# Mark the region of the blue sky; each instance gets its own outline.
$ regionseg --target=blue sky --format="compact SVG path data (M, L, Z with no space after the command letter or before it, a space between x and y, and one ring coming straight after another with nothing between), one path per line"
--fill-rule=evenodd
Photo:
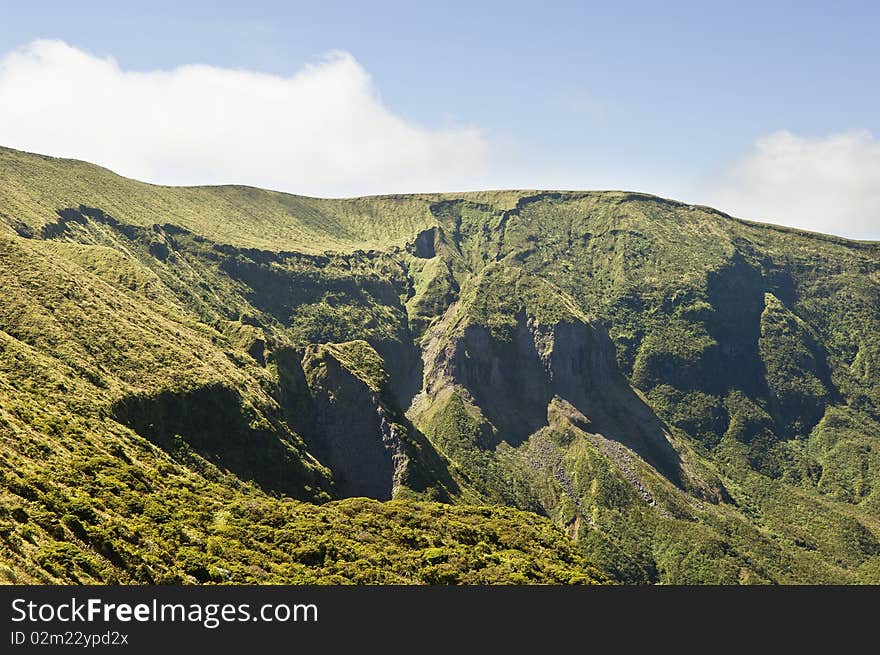
M316 195L501 187L546 188L628 188L710 205L741 216L863 238L880 239L880 3L872 2L598 2L443 2L255 2L1 2L0 58L42 39L64 42L71 51L39 51L1 64L0 105L37 95L37 73L80 51L99 62L112 57L119 85L114 97L130 92L133 72L173 71L190 64L207 64L206 71L267 73L280 88L306 68L324 83L299 85L288 101L301 108L339 98L351 115L334 115L331 125L355 125L349 142L331 143L327 157L308 141L310 130L268 130L291 114L297 121L320 120L322 112L232 112L264 128L267 146L309 153L314 165L301 171L279 152L276 168L292 171L286 178L248 162L260 154L243 146L220 168L208 144L229 135L229 129L205 137L171 162L160 158L144 167L111 147L84 146L68 136L49 139L58 120L71 127L88 117L34 110L30 125L0 114L0 144L90 159L126 174L164 183L245 182ZM232 76L220 86L237 97L280 98L255 76L236 93ZM175 107L198 105L202 114L226 102L182 94ZM81 103L102 95L89 86L111 78L88 74L84 61ZM254 126L230 137L235 144L263 138ZM171 113L150 129L176 133ZM192 135L205 122L194 117L177 128ZM139 130L156 113L144 117L113 129ZM210 153L210 166L200 162L194 151ZM417 142L418 157L405 148L409 138ZM189 76L185 86L199 87L198 78ZM390 152L376 154L384 141ZM151 132L149 143L163 143ZM88 127L72 131L90 135Z

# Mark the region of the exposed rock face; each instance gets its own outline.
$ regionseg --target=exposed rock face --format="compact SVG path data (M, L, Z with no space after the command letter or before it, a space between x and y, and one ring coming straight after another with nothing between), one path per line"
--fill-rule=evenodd
M605 334L584 323L576 322L542 325L522 311L517 316L517 324L510 341L497 341L486 326L469 324L457 334L429 367L433 374L428 382L428 392L450 380L465 388L497 429L501 439L513 444L519 443L547 422L547 406L556 395L580 406L587 404L590 393L608 383L617 375L613 346Z
M442 229L436 227L420 232L417 236L409 248L413 255L418 258L427 259L435 257L437 252L436 243L446 241Z
M524 320L517 327L510 343L496 341L485 326L469 324L441 355L441 359L437 364L443 381L450 380L466 388L484 414L497 429L499 438L517 445L546 422L546 407L553 394L548 372L536 346L534 335Z
M465 391L495 429L496 439L517 446L548 423L548 409L556 399L564 400L587 419L590 430L622 443L635 451L672 481L678 483L681 475L678 455L669 442L662 424L617 369L614 345L602 327L572 316L552 323L542 323L523 309L516 316L516 324L508 340L495 338L486 326L465 321L445 335L441 325L430 335L425 355L426 389L429 398L450 385Z
M303 360L303 368L312 394L313 426L306 437L319 459L332 470L337 493L342 497L364 496L381 500L391 499L400 485L409 460L404 449L405 427L393 422L390 411L383 403L378 394L331 355L316 348L309 348Z

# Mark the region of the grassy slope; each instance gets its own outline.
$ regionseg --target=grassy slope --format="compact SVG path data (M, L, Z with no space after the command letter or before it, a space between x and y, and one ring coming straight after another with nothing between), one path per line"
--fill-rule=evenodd
M54 209L92 203L149 229L154 219L195 228L213 222L243 236L232 224L238 218L254 232L237 245L265 245L266 225L254 225L248 215L275 203L273 221L289 224L290 248L302 238L315 245L314 233L289 218L291 198L262 192L222 190L160 190L132 182L85 164L56 161L2 150L0 265L0 476L0 575L10 582L127 582L131 581L469 583L523 582L588 583L606 580L548 520L507 508L468 508L400 500L388 504L351 500L317 506L278 497L278 493L320 502L328 499L329 473L308 455L299 436L288 427L278 401L283 348L267 367L255 360L253 346L269 337L247 317L260 313L249 305L244 289L198 258L160 262L149 251L159 241L150 229L127 236L103 224L69 226L57 241L19 237L59 221ZM148 401L169 428L168 441L146 439L116 421L120 399ZM212 421L211 412L220 417L212 427L233 445L206 442L199 424ZM122 205L140 197L135 218L129 218ZM266 475L283 458L280 476ZM205 222L204 209L210 205L215 216ZM53 187L51 179L71 187Z
M240 580L306 580L350 573L315 555L298 568L290 564L290 548L314 549L331 535L355 535L350 557L367 559L375 576L389 551L396 580L562 580L564 568L596 578L583 561L563 566L564 540L544 549L481 534L487 561L434 552L413 560L418 549L461 549L471 541L439 532L436 513L465 512L474 530L550 529L529 515L498 510L482 528L473 510L407 504L414 519L370 503L361 508L367 523L389 514L401 531L423 529L424 543L370 528L352 534L341 503L323 509L274 499L263 490L321 501L333 492L329 477L289 425L296 410L284 401L284 349L314 343L367 340L385 357L390 374L425 329L461 292L465 299L493 260L542 280L532 291L538 299L559 294L608 325L622 369L645 394L695 468L724 485L731 501L715 505L694 500L645 467L638 474L659 504L645 506L600 444L566 425L551 431L572 478L567 492L545 473L523 465L524 451L480 446L472 410L438 405L428 432L469 502L502 502L544 511L578 538L593 560L622 579L649 581L855 581L880 579L880 426L880 247L737 221L706 209L620 192L547 194L520 192L319 200L238 187L182 189L139 184L94 166L0 149L0 283L4 300L0 313L0 429L5 482L0 527L8 575L24 579L214 579L228 574ZM271 521L259 541L244 535L249 509L239 511L231 536L214 533L219 501L240 508L260 507L261 516L295 516L294 525L325 517L332 528L291 539ZM169 440L151 443L115 421L121 399L161 397ZM219 444L178 416L203 402L204 389L232 410L223 420L237 426L233 445ZM410 256L405 246L432 225L441 227L427 258ZM99 208L101 220L59 221L58 209ZM252 451L266 449L287 464L274 476ZM478 310L501 326L511 318L495 305ZM534 572L510 548L538 558ZM828 406L818 417L804 416L804 407Z
M245 248L261 248L275 251L292 250L309 253L383 248L390 244L403 245L404 239L430 222L426 201L415 199L402 202L394 198L375 198L349 201L321 200L238 186L181 188L149 185L121 177L98 167L83 162L28 155L7 149L0 149L0 190L3 214L36 230L55 219L55 209L83 205L97 207L126 224L148 227L154 224L172 223L218 242Z
M235 437L236 421L243 420L245 450L281 449L259 428L280 413L264 388L272 376L244 353L248 326L237 324L228 336L191 319L169 299L151 300L150 284L162 286L140 270L141 280L102 246L84 246L2 237L0 241L0 287L3 299L0 344L0 555L2 578L16 582L147 582L200 581L328 583L351 582L417 583L422 582L591 582L605 579L574 548L572 543L546 520L504 508L482 510L401 501L387 505L353 500L317 506L271 496L257 485L240 481L270 466L268 461L244 462L230 453L196 442L151 443L113 420L113 402L121 396L168 390L178 393L221 385L242 394L228 407L211 407L222 414L225 437ZM296 434L287 433L293 455L283 473L298 483L281 491L309 499L326 500L328 483L321 466L310 460ZM96 254L111 259L105 269Z

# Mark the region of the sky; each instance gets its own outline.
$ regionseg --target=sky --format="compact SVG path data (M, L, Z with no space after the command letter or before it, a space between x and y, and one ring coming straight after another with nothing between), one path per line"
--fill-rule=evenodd
M880 2L515 2L284 2L280 1L214 2L65 2L0 0L0 146L92 161L130 177L161 184L241 183L316 196L509 188L635 190L717 208L736 216L862 239L880 238Z

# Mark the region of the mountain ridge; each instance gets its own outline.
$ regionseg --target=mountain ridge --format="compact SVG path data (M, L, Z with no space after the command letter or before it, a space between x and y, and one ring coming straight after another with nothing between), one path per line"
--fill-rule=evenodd
M557 194L572 199L593 195L615 197L622 201L629 199L646 200L667 203L678 208L691 208L712 213L721 217L752 227L813 236L817 238L880 249L880 240L858 240L750 219L736 217L707 205L687 203L673 199L631 190L521 189L490 189L459 192L423 192L343 197L320 197L266 189L250 185L230 184L204 185L163 185L144 182L118 174L108 168L77 159L35 154L0 146L0 156L10 159L20 156L32 157L67 166L84 167L90 170L140 187L177 192L214 192L218 194L227 191L264 194L268 196L277 196L306 202L355 203L359 201L378 201L389 200L403 202L410 200L430 202L439 202L459 199L477 202L494 201L501 210L514 210L517 200L534 196L545 196ZM515 205L510 205L512 199Z

